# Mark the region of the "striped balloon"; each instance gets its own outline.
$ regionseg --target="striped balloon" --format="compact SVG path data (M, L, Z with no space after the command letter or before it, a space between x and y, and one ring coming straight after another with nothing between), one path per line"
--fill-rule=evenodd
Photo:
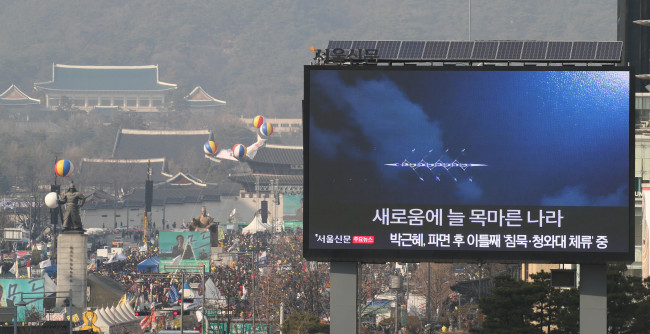
M273 126L269 123L264 123L260 128L260 133L265 136L270 136L273 132Z
M204 153L211 156L217 153L218 146L217 145L215 141L209 140L211 141L207 141L204 145Z
M72 162L68 160L61 160L57 161L54 167L55 173L58 176L62 177L66 177L71 176L74 170L74 166Z
M232 150L234 158L241 159L245 157L247 152L247 147L242 144L236 144L233 148Z
M263 125L264 121L264 117L260 115L257 115L253 120L253 124L256 128L260 128Z

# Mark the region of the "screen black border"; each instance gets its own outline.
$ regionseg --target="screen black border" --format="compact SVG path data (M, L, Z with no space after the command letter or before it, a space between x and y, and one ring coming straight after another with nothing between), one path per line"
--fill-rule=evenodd
M630 263L634 261L635 251L635 233L634 160L635 110L633 68L628 66L361 66L339 65L304 65L304 98L302 107L304 170L304 189L303 256L308 260L319 261L384 263L390 261L413 262L474 262L481 261L502 263L527 261L542 263ZM310 73L316 71L441 71L603 71L629 71L629 145L628 149L629 187L628 219L629 243L628 252L559 252L549 251L527 252L479 251L461 251L401 250L385 249L379 250L347 249L317 249L309 247L309 178L310 106Z

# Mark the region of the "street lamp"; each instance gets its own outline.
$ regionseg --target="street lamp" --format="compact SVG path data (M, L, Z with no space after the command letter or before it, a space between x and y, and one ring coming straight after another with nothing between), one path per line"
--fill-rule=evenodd
M471 6L471 0L469 0L468 3L468 36L470 37L467 39L471 41Z
M17 334L18 311L18 307L24 307L28 305L28 304L21 299L22 300L15 304L14 305L14 334Z
M185 288L184 289L185 280L185 276L186 270L200 270L202 280L204 289L205 290L205 264L199 265L165 265L164 268L166 270L170 270L181 271L183 289L182 292L180 305L181 327L181 334L184 332L183 325L183 314L184 312L183 307ZM205 314L206 309L205 302L205 291L203 293L203 320L204 324L206 320ZM206 326L204 325L204 329Z
M395 292L396 299L395 300L395 333L399 333L398 318L399 296L399 292L401 288L402 281L401 280L401 276L397 275L392 275L390 278L390 289L394 290Z
M21 299L21 301L15 304L14 305L14 324L13 322L14 328L14 334L17 334L17 330L18 314L18 307L21 306L25 306L26 304Z
M64 304L68 310L69 324L69 334L72 334L73 330L72 315L72 301L71 297L73 293L70 291L68 296L61 296L47 297L41 292L19 292L21 296L21 300L14 304L14 334L17 334L18 311L18 307L26 307L30 303L37 300L45 300L46 298L57 299L65 298ZM25 302L24 294L38 294L43 296L35 297L28 297L30 300L30 302Z

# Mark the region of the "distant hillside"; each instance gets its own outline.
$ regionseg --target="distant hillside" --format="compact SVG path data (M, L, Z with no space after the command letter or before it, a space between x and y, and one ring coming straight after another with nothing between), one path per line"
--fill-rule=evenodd
M129 65L160 64L160 80L179 84L181 90L188 91L199 84L213 96L228 102L224 110L234 115L250 116L257 114L285 117L299 117L302 94L302 67L311 60L310 46L324 47L330 39L427 40L445 39L462 40L468 37L468 2L457 0L302 1L216 0L175 1L169 0L106 1L19 1L5 0L1 3L0 17L3 32L0 36L0 90L14 83L30 95L34 82L51 80L52 63L80 65ZM485 39L614 40L616 35L616 2L607 0L551 0L547 1L503 0L473 0L472 5L472 39Z

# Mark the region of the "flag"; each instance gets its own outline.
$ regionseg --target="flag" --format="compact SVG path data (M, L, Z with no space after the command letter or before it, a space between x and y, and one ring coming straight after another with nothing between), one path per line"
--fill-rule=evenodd
M97 261L93 254L93 258L90 261L89 265L87 266L87 270L96 270L97 268Z
M121 298L118 303L118 305L126 304L127 300L127 294L125 293Z
M10 273L15 274L17 274L17 262L18 261L14 262L14 265L10 268L9 272L10 270Z
M267 253L268 252L264 251L262 252L261 252L258 258L258 264L263 265L267 265L268 263Z
M144 330L151 325L152 319L151 320L151 315L147 315L149 316L146 316L141 320L139 324L142 330Z
M194 296L194 292L191 288L188 281L185 281L183 285L183 297L186 299L195 297Z
M261 137L258 133L257 138L258 138L256 142L252 144L247 148L247 152L246 154L249 158L253 159L255 156L259 148L264 146L267 139L261 138Z
M14 202L11 200L7 200L7 199L3 197L3 209L14 209Z
M147 245L146 243L138 249L140 250L138 251L142 252L146 252L147 250Z
M116 260L117 253L112 253L109 257L108 261L106 261L107 264L110 263L118 262Z
M219 291L213 281L209 278L208 278L205 284L205 298L211 300L215 300L220 298L220 294Z
M180 295L177 288L175 283L173 283L169 291L169 297L172 302L178 301L180 297Z
M201 307L195 314L198 322L201 323L203 319L203 307Z
M183 255L181 255L183 254L179 255L172 260L171 265L176 265L180 264Z
M151 324L152 329L155 329L157 327L155 311L155 307L152 306L154 306L152 303L151 316Z
M234 216L236 212L236 208L234 208L230 214L230 217Z
M47 267L52 266L52 263L50 259L46 259L46 260L40 262L39 264L39 268L43 269Z
M57 287L53 280L46 274L47 275L43 275L44 283L44 292L46 296L49 296L55 293L56 293Z
M240 161L234 157L231 149L222 149L216 156L216 158L221 159L223 159L235 161Z

